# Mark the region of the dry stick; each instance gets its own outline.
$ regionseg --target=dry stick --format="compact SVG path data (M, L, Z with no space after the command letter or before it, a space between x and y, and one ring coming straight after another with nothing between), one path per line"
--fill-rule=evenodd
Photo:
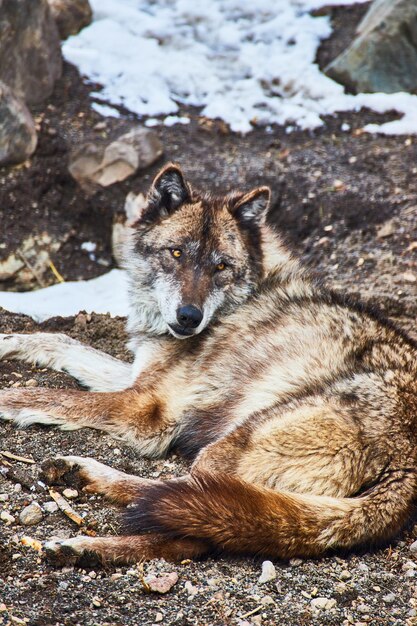
M9 459L18 461L30 464L34 464L36 462L32 459L16 455L7 451L0 451L0 454L5 457Z
M54 275L57 279L59 283L64 283L65 281L65 280L61 274L60 274L52 260L49 261L49 266Z
M50 495L51 496L63 513L79 526L83 524L84 520L81 516L77 514L64 497L53 489L52 488L48 490Z
M260 605L251 611L241 616L240 619L245 619L253 615L259 611L263 608L264 608L264 605Z
M34 267L29 261L21 250L18 249L16 252L26 266L31 272L38 282L41 287L45 287L46 285L41 276Z

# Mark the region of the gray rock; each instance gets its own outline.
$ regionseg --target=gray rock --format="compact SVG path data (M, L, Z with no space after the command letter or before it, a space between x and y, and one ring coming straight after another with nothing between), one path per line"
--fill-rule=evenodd
M69 166L70 173L87 193L93 193L101 187L106 187L117 182L122 181L140 169L146 168L159 158L163 152L162 145L156 134L149 129L138 127L110 142L100 141L96 143L91 142L80 145L71 155Z
M409 548L412 553L417 554L417 540L411 544Z
M0 165L6 165L24 162L29 157L33 154L37 144L37 136L34 122L29 111L23 101L18 98L9 87L0 81Z
M357 36L347 50L337 57L325 70L328 76L345 85L354 92L382 92L391 93L399 91L417 92L417 2L413 0L375 0L357 29Z
M92 10L88 0L48 0L49 6L53 17L56 23L61 39L67 39L69 36L77 34L81 29L89 25L92 20Z
M25 507L21 512L19 516L20 523L27 526L36 524L40 522L43 518L43 513L41 508L39 504L34 501L33 503Z
M28 103L35 104L43 101L51 94L55 81L62 74L62 58L58 31L54 20L51 14L47 0L0 0L0 80L10 86L16 94Z

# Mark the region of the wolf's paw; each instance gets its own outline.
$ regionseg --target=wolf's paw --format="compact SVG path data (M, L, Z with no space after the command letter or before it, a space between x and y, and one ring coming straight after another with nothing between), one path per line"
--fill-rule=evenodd
M45 543L43 547L46 558L52 564L56 566L73 565L80 562L84 565L95 565L100 562L100 558L89 546L91 538L83 536L79 536L74 538L59 540L52 540Z
M66 485L80 489L86 486L88 482L88 478L83 475L82 464L83 458L74 456L62 456L52 459L48 459L42 463L41 470L40 479L47 484L52 485Z
M0 333L0 359L6 359L9 357L13 357L19 350L20 335L14 334L4 334Z
M68 485L85 491L91 493L101 493L106 486L108 480L119 472L89 457L69 456L61 456L54 459L49 459L44 462L41 467L41 480L50 485Z

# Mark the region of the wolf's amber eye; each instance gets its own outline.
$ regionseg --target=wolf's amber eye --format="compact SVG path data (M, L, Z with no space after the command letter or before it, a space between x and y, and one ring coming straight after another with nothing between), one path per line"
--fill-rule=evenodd
M171 249L170 251L173 257L177 258L177 259L181 257L182 255L182 251L179 249Z
M222 271L226 269L226 264L223 262L221 262L216 265L216 270L218 271Z

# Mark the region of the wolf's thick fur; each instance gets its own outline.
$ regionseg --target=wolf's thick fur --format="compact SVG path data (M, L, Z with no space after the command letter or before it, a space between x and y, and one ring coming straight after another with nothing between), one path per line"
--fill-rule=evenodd
M56 424L63 428L93 427L121 437L144 455L162 455L173 448L193 460L190 476L162 483L129 476L88 458L64 457L45 464L44 474L47 481L74 480L120 504L136 503L125 514L129 536L100 538L81 537L47 544L45 549L57 560L75 559L89 551L103 560L128 561L157 557L176 559L201 555L211 550L287 557L319 555L329 549L375 544L393 537L406 522L417 494L417 347L406 335L374 313L336 295L313 282L265 221L269 200L267 187L218 198L192 191L178 167L169 164L156 178L141 216L133 226L125 260L130 279L131 310L128 323L135 360L132 367L59 335L2 335L0 356L28 360L68 371L94 392L55 390L13 390L0 393L1 415L21 425L35 423Z

